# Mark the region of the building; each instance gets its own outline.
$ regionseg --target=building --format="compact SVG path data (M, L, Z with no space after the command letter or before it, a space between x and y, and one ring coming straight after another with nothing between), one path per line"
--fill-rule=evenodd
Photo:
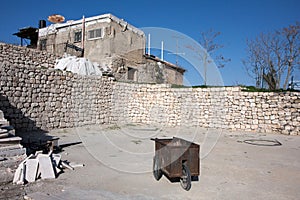
M39 29L38 48L52 53L58 55L62 55L66 53L73 55L85 57L92 61L108 67L112 69L113 73L117 80L153 83L168 83L181 85L183 82L184 69L175 65L161 60L153 56L145 54L146 38L144 32L137 28L129 24L125 21L116 17L111 14L106 14L98 16L68 21L64 23L53 24L49 26Z

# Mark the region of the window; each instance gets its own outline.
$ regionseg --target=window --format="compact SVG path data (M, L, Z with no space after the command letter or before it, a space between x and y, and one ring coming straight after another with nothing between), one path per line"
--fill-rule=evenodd
M88 31L88 38L91 39L98 38L102 38L103 37L103 33L102 29L96 29Z
M74 42L81 42L82 38L82 31L80 30L81 31L76 31L74 37Z
M47 43L47 39L41 39L40 42L40 50L46 50Z

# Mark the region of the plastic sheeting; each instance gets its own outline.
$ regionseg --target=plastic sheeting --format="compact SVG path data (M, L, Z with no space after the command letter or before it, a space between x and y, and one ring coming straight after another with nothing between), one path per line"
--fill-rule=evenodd
M87 59L85 58L79 58L75 56L69 56L65 55L64 57L56 61L55 69L59 69L63 71L70 71L77 74L84 75L95 75L102 76L102 73L100 69L99 68L99 64L95 63L93 63Z

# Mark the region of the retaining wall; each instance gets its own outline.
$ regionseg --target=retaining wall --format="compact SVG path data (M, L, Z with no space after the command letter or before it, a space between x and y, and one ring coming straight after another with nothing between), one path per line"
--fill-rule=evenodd
M240 87L200 88L172 88L167 84L140 84L113 82L109 77L89 76L82 76L53 69L56 57L44 52L0 43L0 108L3 112L5 117L17 131L45 131L58 128L67 128L87 125L116 123L118 124L135 123L158 124L162 126L199 126L209 128L222 128L231 130L244 131L272 132L285 134L300 135L300 93L294 92L277 93L243 92Z
M142 84L116 83L113 90L113 105L112 107L116 123L138 123L157 124L165 126L198 126L208 128L221 128L238 131L247 131L270 132L286 134L299 135L300 128L300 92L294 92L277 93L271 92L243 92L241 87L226 87L204 88L173 88L169 85L164 84L160 85Z
M99 124L108 123L110 118L110 109L112 81L108 77L90 76L85 77L51 68L55 62L55 56L43 52L10 45L0 45L0 108L4 113L5 117L17 131L45 131L57 128L64 128L95 124Z

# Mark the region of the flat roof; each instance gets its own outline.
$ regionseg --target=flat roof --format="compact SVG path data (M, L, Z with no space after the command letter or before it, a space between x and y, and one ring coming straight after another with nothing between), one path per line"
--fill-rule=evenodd
M109 19L114 21L118 23L123 26L127 26L127 30L128 29L140 35L145 35L143 31L131 25L127 22L122 19L120 19L117 17L109 13L108 14L104 14L96 16L84 18L84 19L86 23L98 20L105 19ZM46 30L50 27L56 29L66 28L66 27L78 25L82 24L83 20L83 17L82 19L76 20L69 20L63 23L51 24L51 25L44 28L40 29L40 32L44 32L44 30Z
M37 33L38 29L33 27L27 27L19 29L19 32L13 34L13 35L17 35L16 36L21 38L32 39L33 37L37 37Z

